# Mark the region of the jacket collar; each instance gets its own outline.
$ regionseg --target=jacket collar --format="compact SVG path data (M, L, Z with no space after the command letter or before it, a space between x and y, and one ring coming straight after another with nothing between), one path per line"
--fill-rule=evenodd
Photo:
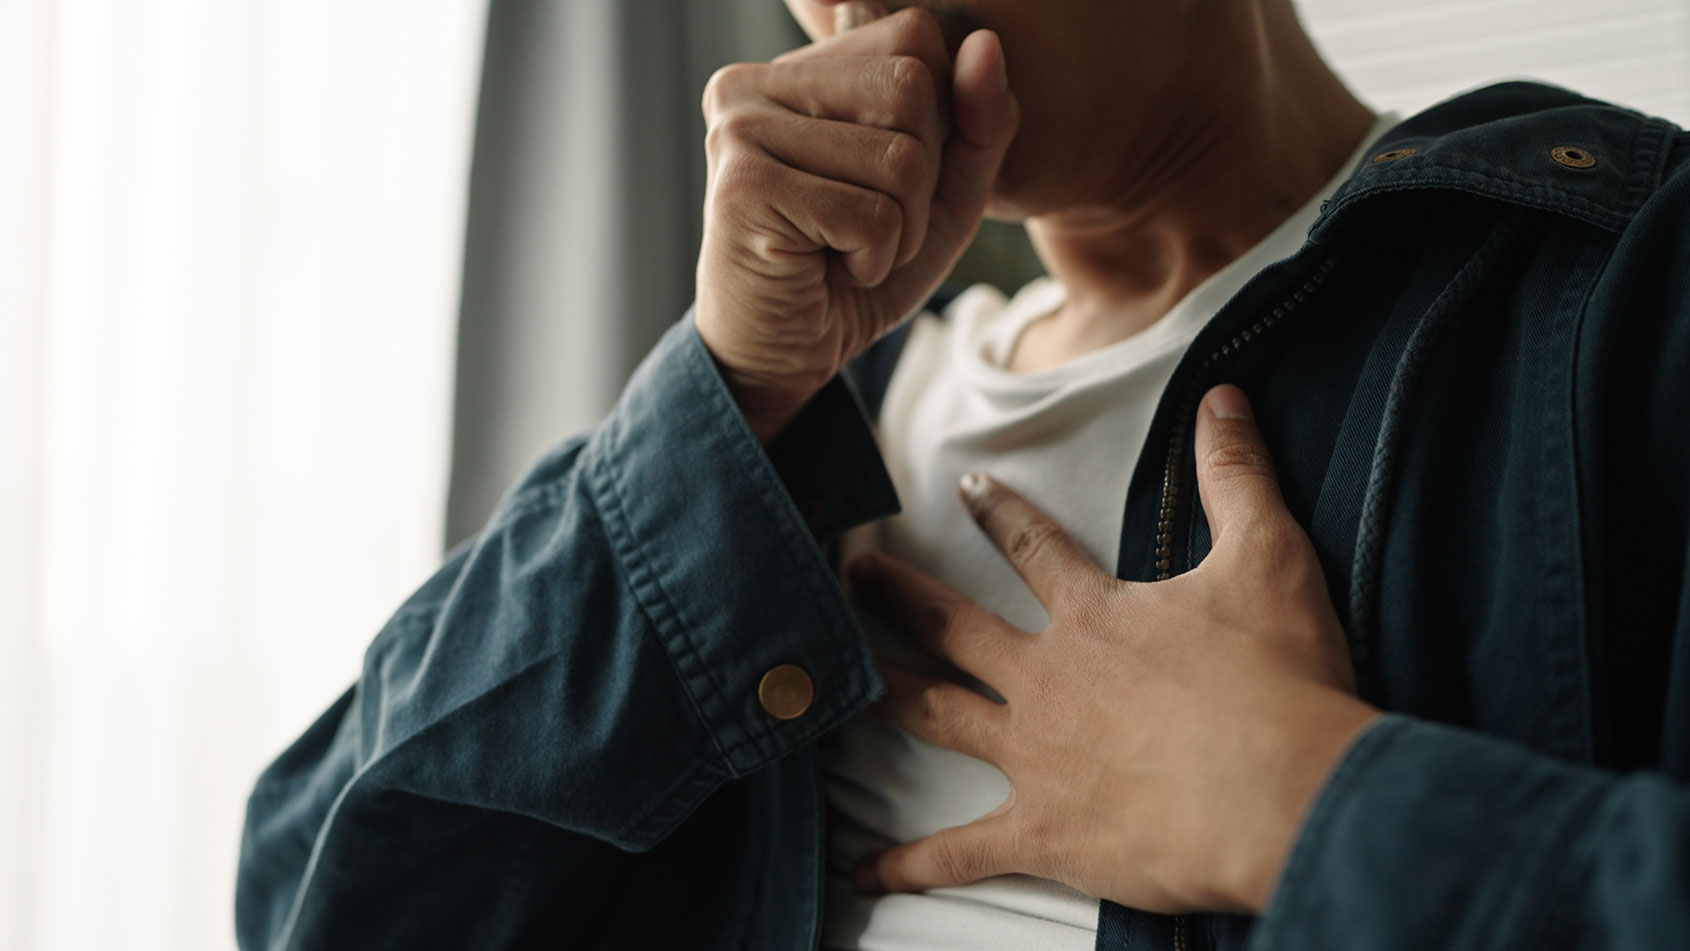
M1510 82L1490 86L1447 100L1398 124L1372 146L1351 178L1325 203L1310 236L1318 242L1350 206L1382 193L1414 189L1452 189L1566 215L1604 228L1621 230L1660 184L1675 128L1672 124L1552 86L1527 82Z

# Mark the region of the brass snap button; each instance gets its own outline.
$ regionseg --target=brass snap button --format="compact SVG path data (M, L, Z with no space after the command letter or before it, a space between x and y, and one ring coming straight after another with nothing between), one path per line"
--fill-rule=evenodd
M762 678L758 688L758 698L764 710L770 715L781 720L791 720L800 716L808 710L815 696L814 685L809 675L800 667L788 663L771 668Z
M1400 159L1417 154L1418 150L1414 148L1404 148L1387 151L1375 156L1371 161L1372 164L1379 164Z
M1564 166L1577 169L1586 169L1597 165L1596 157L1590 152L1581 148L1561 146L1551 150L1550 154L1553 160Z

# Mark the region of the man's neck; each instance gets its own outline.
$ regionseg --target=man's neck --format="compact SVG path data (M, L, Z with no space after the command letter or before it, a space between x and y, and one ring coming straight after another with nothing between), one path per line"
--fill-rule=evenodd
M1091 203L1030 218L1027 229L1044 266L1066 288L1066 301L1058 311L1029 325L1008 360L1012 372L1034 373L1131 336L1157 321L1199 284L1247 252L1317 194L1354 151L1377 118L1325 67L1298 29L1270 56L1265 40L1259 67L1241 72L1229 89L1213 90L1205 104L1169 117L1166 133L1147 142L1144 155L1122 157L1123 172L1109 192Z

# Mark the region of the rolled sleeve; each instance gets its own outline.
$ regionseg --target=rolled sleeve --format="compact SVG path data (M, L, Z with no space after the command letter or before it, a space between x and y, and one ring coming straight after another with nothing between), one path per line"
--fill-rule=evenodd
M772 452L765 452L743 419L689 316L674 327L632 379L617 409L589 447L590 486L617 558L684 686L733 774L744 775L841 723L877 696L882 688L862 635L819 542L825 535L896 511L896 498L864 417L843 382L836 379L783 433ZM803 668L815 687L815 699L799 717L777 720L758 702L759 681L772 668L789 664Z

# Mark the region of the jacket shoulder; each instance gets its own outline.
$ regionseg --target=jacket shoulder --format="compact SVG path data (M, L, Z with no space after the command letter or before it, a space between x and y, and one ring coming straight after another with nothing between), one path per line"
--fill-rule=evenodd
M1614 231L1622 231L1670 175L1682 174L1687 159L1683 131L1669 121L1548 84L1519 81L1491 85L1448 99L1409 117L1383 135L1328 204L1331 212L1380 193L1413 189L1451 190L1558 213Z

